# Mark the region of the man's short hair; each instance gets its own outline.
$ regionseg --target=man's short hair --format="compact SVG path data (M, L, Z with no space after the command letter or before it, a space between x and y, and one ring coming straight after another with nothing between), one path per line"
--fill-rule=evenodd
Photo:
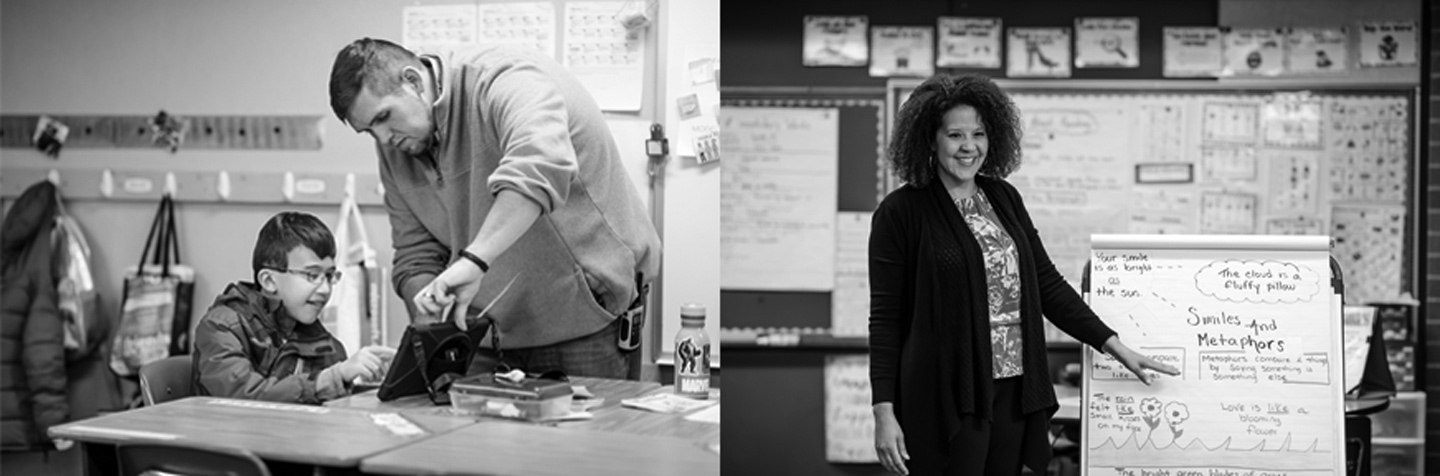
M291 211L285 211L277 214L267 221L258 234L252 257L253 278L258 282L258 272L263 269L288 269L290 265L288 261L288 253L299 246L305 246L322 259L335 257L336 247L332 233L324 222L313 214Z
M415 53L395 43L383 39L362 38L349 44L338 53L332 68L329 86L332 110L343 123L348 123L347 115L364 86L368 85L376 95L387 95L398 89L401 84L400 70L405 66L421 66L419 58Z

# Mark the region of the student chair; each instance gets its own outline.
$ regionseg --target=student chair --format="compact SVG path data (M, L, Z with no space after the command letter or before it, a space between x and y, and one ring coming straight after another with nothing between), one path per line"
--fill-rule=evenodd
M140 385L143 399L146 406L154 405L181 398L187 397L193 394L191 386L192 378L192 357L188 355L170 357L144 365L139 372Z
M145 443L143 444L122 444L117 447L117 453L122 476L133 476L145 474L178 474L200 476L270 476L270 472L264 463L251 452L239 449L212 447L178 446L165 444Z

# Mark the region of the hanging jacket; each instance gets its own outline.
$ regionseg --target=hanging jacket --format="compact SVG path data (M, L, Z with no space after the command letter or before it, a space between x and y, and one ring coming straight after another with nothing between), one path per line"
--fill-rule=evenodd
M56 281L53 266L52 236L57 204L55 186L48 182L41 182L27 189L15 203L0 228L0 298L0 450L21 451L52 448L46 432L49 427L66 421L69 416L66 388L67 380L62 319L59 314Z
M265 297L259 287L253 283L239 282L230 285L216 300L196 328L192 356L192 386L194 394L293 403L317 403L349 394L349 386L332 366L346 360L347 353L343 345L327 331L319 321L305 326L288 315L279 301Z

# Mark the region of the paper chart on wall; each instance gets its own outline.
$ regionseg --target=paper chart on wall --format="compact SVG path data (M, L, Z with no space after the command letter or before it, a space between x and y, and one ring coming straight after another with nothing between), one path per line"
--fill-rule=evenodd
M1140 104L1134 122L1136 132L1133 136L1137 143L1135 149L1138 161L1150 163L1157 162L1185 162L1189 160L1187 156L1187 143L1186 110L1185 103L1181 101L1167 101L1165 102Z
M556 59L556 13L554 4L547 2L517 2L513 3L479 3L479 44L484 45L512 45L531 49Z
M868 336L870 292L868 270L868 246L871 227L871 214L859 212L838 212L836 220L836 234L835 287L832 293L832 314L831 333L837 336Z
M585 2L573 1L565 3L563 58L564 65L584 84L601 108L608 111L638 111L641 107L644 80L645 48L644 29L626 30L615 17L626 7L627 2Z
M1272 151L1267 153L1264 161L1269 167L1266 205L1270 214L1295 215L1299 214L1312 215L1317 212L1320 188L1319 156L1314 152L1290 151Z
M722 149L727 157L721 161L721 225L722 289L831 291L835 282L835 225L837 205L838 135L838 110L831 108L764 108L722 107L720 120Z
M1219 192L1207 191L1202 193L1200 227L1201 233L1214 234L1250 234L1255 232L1258 212L1258 204L1256 195L1240 192Z
M1195 211L1198 205L1195 192L1188 190L1178 190L1170 187L1156 186L1148 187L1136 186L1132 191L1129 233L1138 234L1197 234L1197 217Z
M1322 235L1327 234L1325 218L1317 216L1298 216L1292 217L1271 218L1267 222L1265 233L1272 235Z
M1403 203L1409 193L1409 167L1407 162L1409 142L1408 108L1404 100L1399 98L1332 98L1327 105L1326 151L1329 161L1330 200L1352 200Z
M1261 116L1262 136L1266 147L1316 149L1322 148L1321 135L1321 113L1323 108L1320 99L1303 93L1294 95L1284 95L1278 94L1261 106Z
M477 43L477 11L475 5L430 5L426 6L405 6L402 11L402 45L418 54L436 54L442 56L448 55L458 49L473 46Z
M879 462L874 447L874 420L871 402L871 391L869 373L869 359L867 355L827 355L824 372L825 384L826 460L830 462L857 463L872 463Z
M1294 237L1197 235L1173 236L1095 236L1090 305L1134 350L1181 369L1181 376L1157 376L1151 386L1144 385L1110 356L1086 349L1083 453L1081 458L1090 474L1237 474L1340 475L1344 467L1343 401L1338 307L1329 285L1328 244L1324 237Z
M1237 181L1250 182L1255 181L1258 175L1255 148L1247 146L1206 146L1201 149L1201 168L1204 179L1208 182L1220 182Z
M1231 102L1207 101L1204 106L1203 113L1202 140L1208 143L1218 143L1253 144L1257 142L1259 131L1259 104L1244 102Z
M1338 204L1333 207L1331 235L1334 240L1333 254L1345 276L1345 294L1347 302L1359 303L1376 300L1385 300L1399 298L1401 291L1401 274L1403 270L1406 211L1403 205L1361 204Z

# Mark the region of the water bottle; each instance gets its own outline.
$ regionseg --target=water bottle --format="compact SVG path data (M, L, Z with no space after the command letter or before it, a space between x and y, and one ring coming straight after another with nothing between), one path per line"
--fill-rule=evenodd
M709 360L710 350L710 341L704 328L705 310L704 305L689 303L682 306L681 312L682 326L675 336L675 394L698 399L708 399L710 372Z

